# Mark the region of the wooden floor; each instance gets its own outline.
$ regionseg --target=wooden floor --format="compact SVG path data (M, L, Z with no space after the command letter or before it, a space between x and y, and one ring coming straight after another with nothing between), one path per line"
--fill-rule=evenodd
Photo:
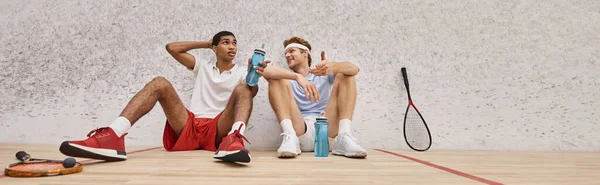
M428 184L458 184L462 185L475 184L522 184L567 185L600 184L600 153L584 152L577 153L571 152L492 152L470 151L441 151L431 150L426 152L371 150L367 159L351 159L338 156L332 156L325 158L317 158L311 153L306 153L295 159L276 159L274 150L252 150L252 162L247 164L239 164L219 162L212 158L212 152L204 151L167 152L161 147L152 148L128 147L128 160L123 162L99 163L91 160L77 159L85 163L83 172L76 174L52 177L32 178L17 178L0 176L0 185L39 184L83 185L94 184L108 185L125 184L129 185L202 184L236 184L278 184L340 184L344 185L359 184ZM58 150L58 146L44 145L0 144L0 163L6 166L11 163L16 162L15 153L20 150L26 151L34 157L41 158L64 159L65 157Z

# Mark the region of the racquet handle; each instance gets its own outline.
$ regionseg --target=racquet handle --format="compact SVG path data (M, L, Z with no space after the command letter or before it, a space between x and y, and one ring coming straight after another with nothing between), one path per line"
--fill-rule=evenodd
M406 87L410 86L409 85L407 74L406 68L404 67L401 68L401 69L404 81Z
M30 159L31 156L25 152L24 151L20 151L16 153L16 158L21 161L24 161Z

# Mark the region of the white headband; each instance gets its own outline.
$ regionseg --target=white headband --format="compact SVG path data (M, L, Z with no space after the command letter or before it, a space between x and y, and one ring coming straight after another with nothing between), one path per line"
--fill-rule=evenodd
M288 45L285 48L286 51L290 48L294 47L297 48L310 51L307 47L301 44L296 43L292 43Z

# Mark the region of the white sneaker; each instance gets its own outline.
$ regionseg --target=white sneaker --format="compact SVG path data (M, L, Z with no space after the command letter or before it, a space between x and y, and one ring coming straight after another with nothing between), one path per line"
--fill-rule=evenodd
M356 139L353 137L348 133L342 133L336 137L334 142L333 147L332 153L335 155L340 155L352 158L365 158L367 155L367 151L360 146L356 143Z
M293 158L300 154L301 153L299 141L298 137L294 134L283 133L280 135L284 137L281 144L278 150L277 149L278 157L281 158Z

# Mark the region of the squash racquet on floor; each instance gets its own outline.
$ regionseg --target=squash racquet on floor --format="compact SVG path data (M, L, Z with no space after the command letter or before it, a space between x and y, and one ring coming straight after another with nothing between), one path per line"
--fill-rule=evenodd
M63 160L59 160L41 159L31 158L30 155L23 151L16 152L16 156L21 162L14 163L5 168L5 175L12 177L36 177L53 176L70 174L77 173L81 172L83 169L83 165L75 160L76 159L70 157Z

